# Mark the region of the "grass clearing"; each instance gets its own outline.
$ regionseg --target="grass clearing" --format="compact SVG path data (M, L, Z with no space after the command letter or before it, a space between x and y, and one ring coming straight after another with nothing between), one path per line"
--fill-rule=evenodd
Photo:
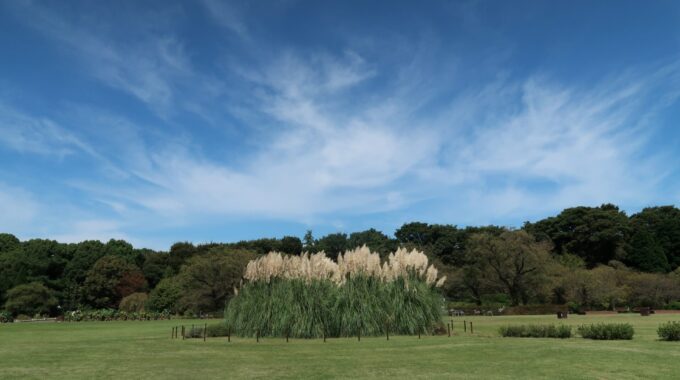
M284 339L265 338L260 340L232 338L231 344L223 338L183 340L170 340L171 326L201 324L206 321L105 322L25 324L20 323L0 325L0 379L52 378L56 379L113 378L177 379L182 378L439 378L483 378L506 379L526 378L593 379L676 378L680 370L680 342L659 341L656 330L660 324L669 321L680 321L680 314L643 317L632 315L571 316L566 320L557 320L555 316L454 317L454 336L425 336L421 339L410 336L390 336L389 342L382 338L337 338L326 341L293 339L287 344ZM630 323L635 327L635 337L629 341L596 341L574 337L567 339L534 338L528 339L498 337L498 327L510 324L569 324L575 327L582 324L599 322ZM475 335L463 332L463 320L473 321Z

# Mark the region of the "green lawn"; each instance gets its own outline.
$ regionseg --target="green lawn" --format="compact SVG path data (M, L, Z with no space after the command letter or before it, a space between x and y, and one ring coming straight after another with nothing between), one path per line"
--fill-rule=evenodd
M632 315L612 316L571 316L565 323L573 325L595 322L630 322L637 332L633 341L590 341L578 337L566 339L498 338L497 327L504 324L525 323L559 323L554 316L482 317L454 317L454 336L402 337L362 338L360 343L355 339L304 340L263 339L257 344L254 339L234 339L229 343L223 338L209 338L207 342L200 340L170 340L171 325L189 324L193 321L60 323L42 324L19 323L0 325L0 379L21 378L128 378L186 379L191 378L438 378L504 378L508 379L535 378L649 379L676 378L680 377L680 343L657 341L656 330L657 324L670 320L680 320L680 315L658 315L647 317ZM462 319L474 322L474 335L462 331Z

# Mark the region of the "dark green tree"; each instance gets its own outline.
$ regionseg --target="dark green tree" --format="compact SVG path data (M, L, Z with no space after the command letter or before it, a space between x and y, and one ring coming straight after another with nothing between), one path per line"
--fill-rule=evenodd
M316 247L318 251L324 251L329 258L336 260L339 254L342 253L348 249L348 245L347 236L345 233L332 233L334 234L329 234L321 238L317 241Z
M67 279L77 284L82 284L85 280L87 273L94 263L106 254L106 248L104 244L97 240L87 240L79 243L75 245L75 249L71 258L65 267L64 274Z
M626 260L626 264L645 272L660 272L664 273L670 271L670 266L668 262L662 246L655 240L654 235L644 228L640 228L635 231L630 241L630 248Z
M410 243L420 247L430 243L434 240L432 228L426 223L416 222L412 222L403 225L395 231L395 236L400 243Z
M303 247L304 251L309 252L316 252L315 245L316 247L316 239L313 237L312 230L307 230L303 238Z
M659 245L663 251L670 266L670 270L674 270L680 266L680 209L673 206L647 207L640 212L631 216L631 223L634 230L644 229L653 235L654 239Z
M524 231L507 231L498 236L486 233L473 234L468 243L467 253L473 270L477 271L477 276L484 276L484 280L499 288L503 289L510 298L513 305L524 304L528 303L532 297L538 295L542 284L547 282L545 277L551 263L550 252L550 245L545 242L537 242L534 237ZM475 272L467 272L468 275Z
M119 256L107 255L98 260L89 271L85 281L84 288L88 303L92 306L98 308L113 308L117 307L121 299L132 293L145 291L147 287L147 283L141 270L129 261Z
M144 252L144 262L142 267L142 271L148 283L150 288L154 288L168 272L169 266L169 255L165 253L154 252L149 250Z
M174 273L178 273L182 265L197 253L197 249L192 243L188 242L177 242L172 245L169 252L169 265L173 272Z
M284 236L280 242L280 251L287 254L294 255L300 255L303 249L303 245L301 240L297 237L289 236Z
M19 314L25 314L31 316L38 314L50 314L55 312L58 305L58 301L54 294L54 292L39 282L31 282L31 283L19 285L9 290L7 294L7 300L4 307L15 316Z
M178 276L165 278L160 281L154 289L150 292L148 301L147 302L147 306L149 310L161 312L162 311L167 310L173 313L177 313L182 312L179 302L183 293L182 285Z
M216 247L207 254L196 256L189 260L178 275L182 290L182 296L180 300L180 307L185 310L190 310L194 312L211 312L223 310L229 297L233 294L234 288L238 286L242 278L247 263L258 256L253 252L239 249Z
M382 232L372 228L364 231L351 233L348 238L347 247L351 249L365 245L371 249L372 251L380 253L381 256L384 257L391 252L395 251L397 247L397 241L390 238Z
M626 257L626 245L631 234L630 222L625 213L620 211L618 207L610 204L606 204L599 207L578 207L566 209L556 216L541 220L535 223L525 223L524 229L539 239L549 239L554 245L554 252L558 254L569 253L574 254L582 258L590 268L598 264L605 264L614 259L620 260Z
M18 238L11 234L5 233L0 233L0 253L5 252L11 251L18 248L20 246L20 242Z

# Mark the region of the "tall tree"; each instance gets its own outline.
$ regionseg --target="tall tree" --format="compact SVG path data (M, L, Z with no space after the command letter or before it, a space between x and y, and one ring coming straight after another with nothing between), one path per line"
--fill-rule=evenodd
M12 250L16 249L20 246L20 242L18 238L12 234L4 233L0 233L0 253L4 252L8 252Z
M537 242L534 237L524 231L507 231L498 236L494 236L488 233L482 233L471 236L468 247L469 262L477 263L480 272L487 276L487 280L492 282L506 291L513 305L521 303L526 304L532 296L536 295L536 291L541 283L545 280L546 272L551 264L550 252L550 245L544 242Z
M540 239L549 239L554 245L554 252L559 254L568 253L574 254L584 259L589 268L598 264L607 263L611 260L626 258L626 245L631 233L629 220L624 212L620 211L618 207L610 204L606 204L599 207L578 207L565 209L559 215L542 220L535 223L525 223L524 229Z
M395 231L395 235L400 243L410 243L419 246L427 245L433 241L432 230L427 223L417 222L411 222L403 225Z
M646 272L668 272L670 267L662 246L656 240L654 235L645 227L636 229L630 241L630 247L626 259L626 263L633 267Z
M643 229L651 233L654 239L662 249L670 266L670 270L674 270L680 266L680 209L673 206L647 207L640 212L631 216L631 221L632 227L635 231Z
M348 249L351 249L365 245L373 251L380 253L380 255L384 257L391 252L395 251L397 246L397 242L378 230L372 228L364 231L351 233L348 238L347 245Z
M316 245L317 251L324 251L329 258L336 260L339 254L343 252L348 249L347 235L343 233L332 233L334 234L329 234L319 239Z
M172 245L169 252L169 265L174 273L179 273L180 268L183 264L197 253L197 249L192 243L188 242L177 242Z
M91 306L100 308L105 307L113 308L117 307L121 299L130 294L146 290L147 284L143 274L139 268L127 260L119 256L107 255L98 260L88 272L84 287L88 302Z
M284 236L280 242L280 251L287 254L294 255L299 255L302 253L303 247L302 241L298 237L288 236Z
M315 247L316 243L316 239L313 237L312 230L307 230L303 238L303 249L307 252L316 252Z
M182 285L183 294L180 301L182 308L198 312L205 312L222 311L228 298L233 295L233 291L241 280L246 266L249 261L255 259L258 255L250 251L228 248L215 248L207 254L196 256L189 260L178 276Z

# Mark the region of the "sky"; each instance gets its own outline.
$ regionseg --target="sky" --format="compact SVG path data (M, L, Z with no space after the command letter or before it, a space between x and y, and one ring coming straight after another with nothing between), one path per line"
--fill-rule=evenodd
M0 231L12 233L22 239L47 238L63 241L125 239L138 246L165 250L176 241L225 242L264 237L300 236L310 228L317 237L332 232L354 232L374 227L390 235L403 223L417 221L465 226L493 224L517 226L555 214L567 207L614 203L630 214L652 205L680 204L680 3L673 1L440 1L417 2L343 1L168 1L0 1Z

